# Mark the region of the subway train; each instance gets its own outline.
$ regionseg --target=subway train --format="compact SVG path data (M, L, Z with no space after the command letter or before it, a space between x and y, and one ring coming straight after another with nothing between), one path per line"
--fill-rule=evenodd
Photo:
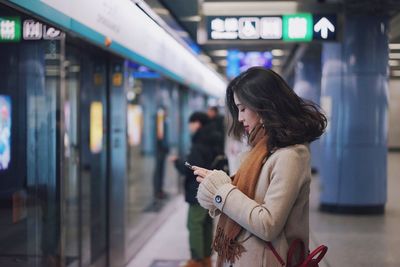
M140 245L141 233L156 228L155 216L163 211L168 199L155 200L153 192L153 171L158 153L157 140L161 139L168 144L172 153L179 155L188 149L189 142L187 121L191 112L204 109L211 103L215 103L223 94L226 81L215 70L199 61L196 53L170 35L134 3L128 1L114 6L104 1L99 6L99 13L87 21L87 11L97 1L89 1L77 12L62 4L27 3L10 1L0 4L1 39L0 44L0 100L1 114L0 191L1 209L0 266L123 266ZM164 188L171 199L180 192L179 176L165 177ZM121 16L108 17L115 7ZM130 20L123 12L130 12L134 18ZM112 19L129 19L124 22Z

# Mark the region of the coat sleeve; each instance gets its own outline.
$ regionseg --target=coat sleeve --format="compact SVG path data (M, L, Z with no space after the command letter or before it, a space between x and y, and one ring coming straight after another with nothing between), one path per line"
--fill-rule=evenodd
M262 239L268 241L274 240L280 233L285 225L290 212L299 194L300 190L306 179L306 174L308 166L308 156L300 154L294 150L284 149L277 157L271 172L271 182L265 195L263 203L259 204L255 200L251 199L231 184L227 184L220 187L215 196L214 201L214 205L220 210L250 232ZM268 179L268 177L260 177L260 179Z

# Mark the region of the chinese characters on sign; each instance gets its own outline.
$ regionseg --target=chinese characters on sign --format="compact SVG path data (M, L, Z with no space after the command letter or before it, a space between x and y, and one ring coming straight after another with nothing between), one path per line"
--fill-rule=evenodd
M225 18L215 18L211 20L211 39L276 39L280 39L282 36L282 17L264 17L260 18L256 17L242 17L238 18L232 17L227 17Z
M288 41L311 41L313 36L312 27L313 29L313 22L311 14L296 14L294 15L287 15L283 16L283 40Z
M61 38L63 34L62 31L54 27L35 20L29 19L23 20L21 29L21 19L18 17L0 17L0 42L17 42L21 40L21 31L23 40L57 40Z
M0 17L0 42L16 42L20 40L20 27L21 29L20 19L17 17Z
M44 24L38 21L30 20L25 20L23 23L23 39L26 40L39 40L43 39L48 40L57 40L61 38L62 34L62 32L54 27Z
M262 39L281 39L282 37L282 18L278 17L262 17L260 21L261 26L260 31L260 35Z
M277 16L265 16L239 17L235 16L231 17L219 16L215 16L207 17L208 39L213 40L272 40L295 41L327 40L336 40L337 25L336 24L336 15L314 15L307 13Z
M36 21L30 20L25 20L23 24L23 39L28 40L40 40L42 37L42 23Z
M237 39L238 37L238 19L236 18L228 18L224 19L216 18L211 21L211 39Z

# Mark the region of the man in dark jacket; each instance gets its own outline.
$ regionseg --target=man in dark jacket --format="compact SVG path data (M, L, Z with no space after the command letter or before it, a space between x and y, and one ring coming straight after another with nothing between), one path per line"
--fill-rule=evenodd
M211 259L212 227L212 219L208 216L208 212L200 206L196 198L198 186L198 184L192 170L188 168L184 165L184 160L180 159L174 159L175 166L179 172L185 176L184 188L185 190L185 199L189 204L189 208L187 225L189 232L189 241L191 253L191 258L184 267L211 267ZM192 135L192 143L190 151L186 159L192 165L206 168L210 168L212 161L215 156L214 146L221 140L214 138L218 135L209 124L209 119L206 113L200 112L194 112L189 119L189 128Z

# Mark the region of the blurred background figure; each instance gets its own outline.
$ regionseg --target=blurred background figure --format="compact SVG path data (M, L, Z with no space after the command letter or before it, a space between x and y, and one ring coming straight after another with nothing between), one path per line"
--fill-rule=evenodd
M207 114L210 120L210 125L212 125L218 133L220 133L224 141L225 133L224 116L223 116L219 114L219 110L217 106L210 106L207 110Z
M154 196L156 200L165 199L167 196L163 189L164 182L165 164L165 159L169 152L168 127L167 112L165 108L162 107L158 109L156 116L156 152L155 150L156 155L154 173L153 178L153 182Z
M211 129L215 132L216 136L215 138L219 140L216 143L214 148L216 151L216 155L213 160L211 165L211 169L215 169L222 170L229 173L229 164L228 159L225 153L225 142L226 136L225 121L224 116L219 114L219 110L217 106L210 106L207 111L207 114L210 120L209 124Z
M187 221L187 225L189 232L189 242L191 255L191 259L183 266L187 267L211 267L211 261L212 223L212 218L208 215L208 211L200 206L196 198L198 188L198 184L192 170L185 166L184 163L186 161L195 166L201 166L206 168L210 168L216 154L215 145L221 141L219 134L215 129L206 113L200 112L194 112L189 118L189 128L191 135L191 149L185 160L175 157L170 157L174 162L175 166L180 173L185 176L184 184L185 196L185 201L189 204L189 208Z
M244 140L242 141L237 140L230 136L227 136L226 141L226 154L228 159L229 165L229 173L230 175L234 175L239 167L242 153L247 151L249 150L249 146L247 144Z

